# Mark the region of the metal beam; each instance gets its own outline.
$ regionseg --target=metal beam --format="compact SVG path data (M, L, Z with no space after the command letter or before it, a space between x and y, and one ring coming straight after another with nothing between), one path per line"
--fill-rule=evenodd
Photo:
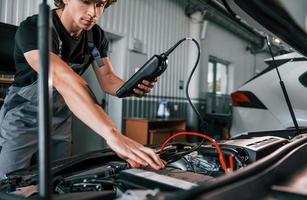
M39 84L38 88L39 100L39 114L38 118L39 124L39 142L38 146L39 152L39 197L42 199L47 200L51 199L51 183L50 160L51 136L50 138L51 128L51 117L50 115L52 107L51 104L52 100L50 99L51 95L50 94L52 90L50 82L51 80L49 76L49 55L50 33L49 29L50 23L49 24L50 16L50 8L48 5L46 0L43 0L39 7L38 34L38 43L40 54L40 61L39 78L38 76Z

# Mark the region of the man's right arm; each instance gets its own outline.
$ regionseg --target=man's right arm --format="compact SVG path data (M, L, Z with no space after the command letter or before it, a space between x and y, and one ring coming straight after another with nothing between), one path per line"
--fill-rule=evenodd
M127 160L132 166L145 165L149 164L152 167L156 169L163 167L163 163L155 153L150 149L124 136L119 132L109 116L108 116L96 102L95 98L93 98L89 89L88 85L84 79L73 71L63 60L54 53L50 53L50 71L54 86L63 97L70 110L82 121L105 139L110 147L121 157ZM24 53L24 55L27 61L34 70L38 72L39 70L39 50L32 50Z

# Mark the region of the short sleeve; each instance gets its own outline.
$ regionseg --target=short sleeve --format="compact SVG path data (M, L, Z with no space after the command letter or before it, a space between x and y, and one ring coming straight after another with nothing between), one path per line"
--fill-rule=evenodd
M109 45L109 41L104 31L97 25L95 27L94 34L94 38L95 46L97 47L100 54L102 58L107 57L108 55Z
M102 40L101 45L99 49L100 53L103 58L108 56L109 45L109 41L107 37L103 31L103 36L101 42Z
M38 33L37 24L37 20L33 20L33 18L28 18L28 19L22 22L19 27L16 33L15 37L15 41L18 48L24 53L25 53L32 50L38 49L37 39Z

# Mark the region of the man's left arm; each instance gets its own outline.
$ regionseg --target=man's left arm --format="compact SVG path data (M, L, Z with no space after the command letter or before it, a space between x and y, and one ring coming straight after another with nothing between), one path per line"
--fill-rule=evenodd
M92 64L94 70L97 78L100 84L102 90L107 93L114 96L116 95L116 91L124 84L124 80L121 79L116 73L113 68L109 58L108 57L104 57L103 59L103 63L104 65L100 67L94 62ZM152 81L143 80L141 84L140 84L133 90L134 94L132 95L140 97L144 96L151 91L156 81L150 82Z

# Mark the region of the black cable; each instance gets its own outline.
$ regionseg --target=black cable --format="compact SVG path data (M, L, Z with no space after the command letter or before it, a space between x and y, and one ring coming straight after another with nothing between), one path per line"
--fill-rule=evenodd
M193 38L191 38L187 37L180 40L173 46L167 51L166 52L161 54L162 57L165 58L177 48L179 44L186 40L190 40L194 42L196 44L198 52L197 59L193 68L188 78L186 86L186 91L185 89L187 99L193 110L196 114L201 122L201 127L207 127L208 125L207 123L198 111L195 106L192 102L189 93L189 86L193 75L199 62L200 58L200 46L198 42Z
M184 38L179 41L170 49L166 52L161 55L166 59L169 54L174 51L174 49L178 47L179 44L186 40L190 40L194 42L195 43L198 50L198 52L197 59L193 68L188 78L186 85L186 91L185 89L186 97L187 99L194 112L195 112L201 122L201 123L200 127L205 130L207 129L208 125L207 123L196 108L194 104L192 102L189 93L189 87L191 80L192 77L199 63L200 57L200 46L198 42L193 38ZM186 152L176 156L174 159L169 160L168 163L173 162L188 154L200 148L205 141L205 139L202 139L202 140L198 145L187 151Z
M117 180L108 179L110 180L97 179L95 180L87 182L90 183L97 183L109 185L116 186L117 188L118 184L116 181Z
M187 37L180 40L167 51L166 52L161 54L161 56L165 59L179 46L182 42L186 40L190 40L194 42L196 45L198 50L198 54L196 62L188 78L186 86L186 95L187 99L193 110L196 114L200 120L202 125L206 126L206 127L208 126L207 121L206 123L204 119L201 115L192 102L190 97L189 92L188 90L191 79L196 69L200 59L200 46L198 42L195 39Z
M201 128L206 130L208 126L207 122L204 119L196 108L194 104L192 102L189 93L189 87L191 80L192 77L196 69L200 59L200 46L198 42L195 39L191 38L183 38L178 42L169 50L165 53L165 56L169 55L179 44L186 40L190 40L194 42L196 44L198 51L197 59L193 68L188 78L186 85L186 91L185 89L186 97L187 99L194 112L195 112L201 122ZM205 139L202 139L202 140L198 145L187 151L179 155L175 155L174 159L170 159L167 163L169 163L173 162L190 153L200 148L205 141Z
M198 54L196 62L188 78L188 80L186 86L186 95L187 99L193 110L196 114L201 122L201 123L200 127L205 130L207 130L208 125L207 123L198 111L192 102L189 93L189 87L191 79L195 71L200 59L200 46L198 42L195 39L191 38L186 38L192 40L196 45L198 50ZM189 153L190 153L198 149L202 146L205 141L205 139L201 139L203 140L199 143L199 145L189 151Z
M204 119L201 115L192 102L190 96L189 97L189 92L188 90L191 79L195 71L200 59L200 46L198 42L195 39L187 37L180 40L168 50L165 52L161 54L161 58L162 56L165 61L169 55L184 41L186 40L190 40L194 42L196 45L198 50L198 54L196 62L188 78L186 86L186 95L187 99L193 110L196 114L200 120L202 125L205 127L207 127L208 126L207 121L206 123Z
M170 53L172 53L179 45L180 44L184 41L188 39L186 38L184 38L180 40L168 50L164 53L162 55L166 57L170 55Z
M237 165L238 169L239 167L243 167L244 165L245 164L241 161L239 153L234 149L229 148L225 147L221 147L222 152L227 156L233 155L235 160L237 163L236 167ZM218 157L219 154L218 153L215 148L211 148L213 149L203 149L203 150L202 154L205 155Z
M203 125L208 126L207 121L206 123L204 119L196 108L194 104L192 103L189 93L189 91L188 91L191 79L196 69L200 59L200 46L199 44L195 39L191 38L185 38L188 40L192 40L196 45L198 50L198 54L196 62L188 78L186 86L186 95L187 99L193 110L197 115L200 120L202 124Z
M190 149L186 151L178 152L174 152L169 155L162 157L167 163L168 164L175 162L179 160L185 156L195 151L200 148L203 143L201 143L205 141L205 139L204 139L197 145L195 145ZM173 145L175 144L171 143L169 143Z

